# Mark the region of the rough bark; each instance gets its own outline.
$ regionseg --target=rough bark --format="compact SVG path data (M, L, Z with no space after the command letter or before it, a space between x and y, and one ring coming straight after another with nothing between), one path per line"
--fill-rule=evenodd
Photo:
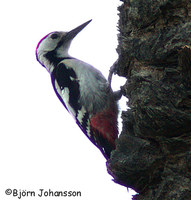
M119 8L120 15L119 28L120 33L118 38L119 42L118 49L119 59L117 63L117 74L121 76L127 77L127 82L124 88L124 95L129 99L128 104L129 110L122 112L123 126L123 130L117 142L117 148L112 153L111 159L107 163L108 171L113 177L115 182L133 189L140 194L134 196L133 200L184 200L191 199L191 47L191 0L123 0L123 4Z

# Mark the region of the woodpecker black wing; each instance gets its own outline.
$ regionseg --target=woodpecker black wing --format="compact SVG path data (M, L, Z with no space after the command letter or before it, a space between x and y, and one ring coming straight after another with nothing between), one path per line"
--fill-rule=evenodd
M68 111L70 113L74 116L76 122L80 128L93 144L98 147L106 158L107 159L110 155L110 153L112 149L109 144L107 140L101 135L95 130L90 127L90 117L91 117L83 105L80 104L80 91L79 87L80 87L78 78L75 72L72 68L67 67L62 61L61 63L57 65L54 69L51 75L51 76L53 87L59 99Z
M80 108L81 107L79 103L78 104L79 96L79 85L76 74L73 69L69 68L66 67L64 63L60 63L57 67L55 67L51 75L51 76L53 87L58 97L68 111L75 117L77 112Z
M59 99L68 111L75 118L76 122L78 125L90 140L94 143L96 143L95 142L91 134L90 135L90 130L88 129L89 125L89 114L84 107L84 106L79 103L80 93L79 85L79 81L75 72L72 68L67 67L64 63L61 62L57 67L55 67L51 75L51 76L53 87Z

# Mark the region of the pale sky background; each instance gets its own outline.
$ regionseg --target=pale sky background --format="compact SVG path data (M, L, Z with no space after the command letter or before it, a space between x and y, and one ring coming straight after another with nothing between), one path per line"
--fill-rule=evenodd
M0 89L1 93L0 102L0 114L1 118L0 133L0 198L4 200L9 199L18 199L18 197L8 196L5 195L5 190L9 188L13 189L38 192L41 188L46 190L50 189L54 191L67 190L81 191L82 196L73 198L71 197L22 197L21 200L36 200L40 199L47 200L75 199L88 200L102 199L119 200L126 200L131 199L132 191L113 182L111 177L107 172L105 160L99 150L88 140L75 123L73 119L65 109L58 99L53 90L48 72L36 61L35 52L36 46L40 39L50 32L55 31L68 31L74 28L90 19L94 20L76 37L71 46L70 55L91 64L102 71L105 76L107 76L111 65L115 62L118 56L116 52L117 42L117 23L118 19L117 8L120 4L119 0L36 0L29 1L23 0L8 0L6 1L1 1L0 6L1 29L0 34L0 51L1 58ZM113 79L118 86L124 84L124 79L114 76Z

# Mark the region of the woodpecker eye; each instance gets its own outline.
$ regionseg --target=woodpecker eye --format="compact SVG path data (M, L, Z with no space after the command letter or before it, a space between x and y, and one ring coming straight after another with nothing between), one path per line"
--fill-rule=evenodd
M51 37L50 35L51 39L56 39L60 36L56 33L52 34Z

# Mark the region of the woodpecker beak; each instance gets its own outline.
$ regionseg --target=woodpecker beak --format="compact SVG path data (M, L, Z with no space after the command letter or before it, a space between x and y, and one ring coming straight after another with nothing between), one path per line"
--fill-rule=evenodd
M69 32L68 32L66 36L68 40L72 40L79 32L89 24L92 20L90 20L77 27Z

